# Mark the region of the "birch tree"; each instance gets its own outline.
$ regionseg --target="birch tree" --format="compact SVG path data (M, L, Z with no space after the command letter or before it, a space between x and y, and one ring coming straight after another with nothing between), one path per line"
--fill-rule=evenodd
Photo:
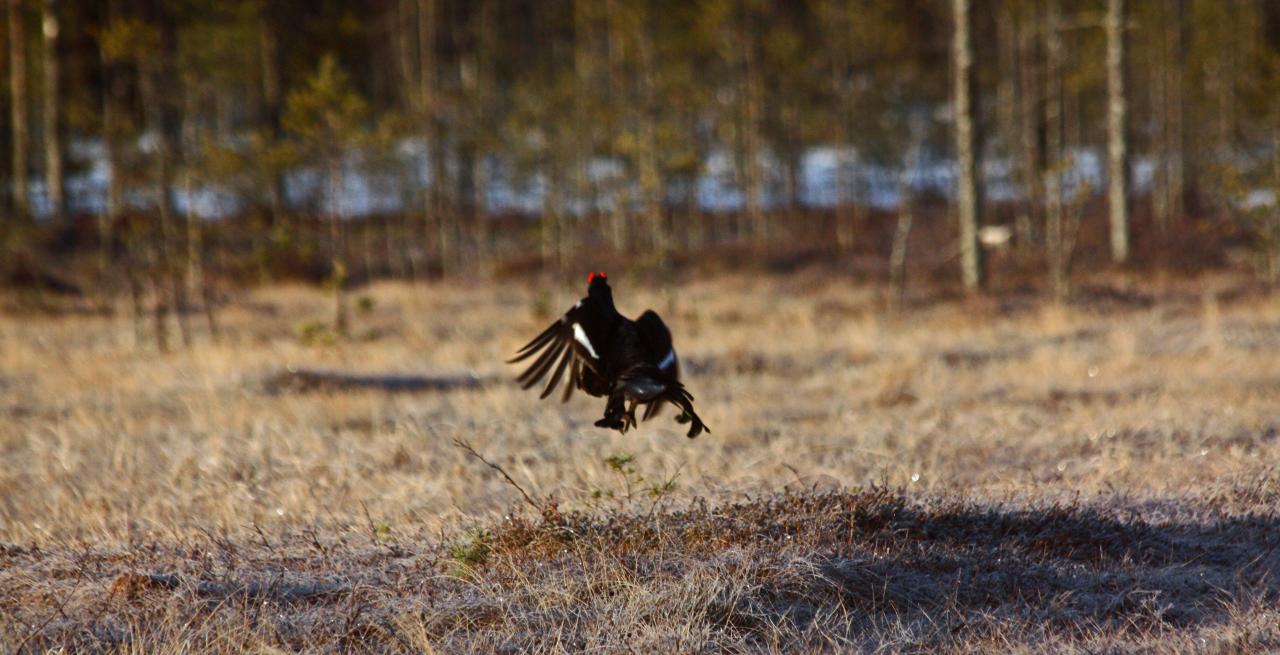
M1128 172L1127 107L1125 76L1125 39L1124 34L1125 0L1108 0L1105 27L1107 38L1107 139L1108 161L1108 205L1110 224L1110 243L1112 260L1119 264L1127 260L1129 252Z
M45 163L44 171L47 197L53 218L60 221L65 215L64 171L60 131L61 101L59 86L59 64L58 41L60 28L56 0L42 0L43 118L43 132Z
M1063 84L1064 51L1059 0L1047 0L1043 20L1043 32L1045 41L1044 112L1045 136L1045 165L1042 172L1045 201L1046 234L1045 241L1051 289L1054 296L1060 300L1067 294L1067 280L1062 187L1063 157Z
M22 218L30 218L30 208L27 177L29 168L29 144L30 138L28 108L24 7L23 0L9 0L8 4L10 101L12 132L11 166L13 185L12 194L15 213Z
M974 120L974 89L973 52L971 39L972 15L970 0L952 0L954 26L952 49L953 68L952 75L952 99L955 125L954 134L958 173L957 208L959 223L960 252L964 287L972 292L982 287L983 281L982 251L978 238L980 202L978 197L976 139Z

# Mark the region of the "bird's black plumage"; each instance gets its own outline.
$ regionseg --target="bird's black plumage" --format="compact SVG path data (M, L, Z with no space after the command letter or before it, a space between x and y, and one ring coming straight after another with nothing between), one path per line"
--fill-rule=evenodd
M645 406L642 421L654 417L665 403L670 403L682 409L676 421L691 424L687 435L692 438L709 431L693 409L693 398L680 381L678 360L669 330L658 314L649 309L634 322L617 312L606 276L602 273L591 273L587 296L517 352L511 363L536 358L517 379L525 389L532 387L550 374L541 396L545 398L555 391L566 371L570 374L561 398L566 402L576 388L592 396L608 398L603 416L595 425L625 432L636 424L635 411L637 406Z

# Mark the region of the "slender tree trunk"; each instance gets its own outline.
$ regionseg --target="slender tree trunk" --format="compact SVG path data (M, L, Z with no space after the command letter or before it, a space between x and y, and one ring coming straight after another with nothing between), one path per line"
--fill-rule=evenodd
M194 75L187 73L183 86L182 147L183 159L182 182L187 198L186 210L184 214L186 233L186 286L185 293L188 298L200 298L204 275L203 266L203 238L200 220L196 214L193 199L198 183L196 177L197 157L201 147L200 131L197 122L199 102Z
M735 122L734 126L737 185L744 197L744 211L739 213L736 236L740 238L749 236L760 244L768 244L768 226L763 206L763 190L765 182L760 165L760 127L763 100L761 96L763 92L757 53L757 32L752 8L747 0L737 0L734 5L735 21L731 35L726 39L731 49L727 54L734 66L736 93Z
M1024 8L1024 14L1019 17L1018 42L1019 47L1018 68L1019 91L1018 122L1020 148L1019 171L1024 197L1020 212L1021 219L1016 226L1019 231L1019 241L1030 246L1038 242L1042 225L1041 212L1044 194L1040 172L1043 157L1038 132L1043 116L1040 106L1042 97L1043 85L1039 83L1041 75L1035 37L1038 33L1040 25L1037 6L1033 5Z
M419 80L418 85L419 97L418 101L420 111L427 112L433 110L436 72L435 51L437 24L437 0L416 0L418 9L418 51L419 59L418 66Z
M197 178L197 158L203 147L202 131L197 122L199 103L196 79L188 74L183 85L184 106L182 119L183 135L183 153L184 163L183 180L188 199L185 215L187 233L186 240L186 296L183 301L184 305L192 298L198 298L202 308L210 340L217 344L220 337L216 316L216 301L211 279L205 267L206 240L201 219L195 213L192 199L199 182Z
M1107 37L1107 76L1108 110L1107 123L1108 137L1108 191L1111 253L1113 261L1121 263L1127 260L1129 252L1128 167L1128 152L1126 119L1127 105L1125 78L1125 38L1124 34L1125 6L1124 0L1108 0L1105 24Z
M542 212L540 242L543 265L558 273L563 272L565 263L564 258L565 250L562 243L565 238L564 219L562 214L561 185L558 157L553 154L545 158L543 165L543 174L546 181Z
M134 340L133 345L135 349L140 349L146 338L146 313L144 299L144 292L136 261L137 249L131 234L126 234L124 238L126 242L126 252L123 258L125 276L128 286Z
M1268 248L1268 282L1271 286L1273 295L1276 288L1280 286L1280 214L1273 209L1270 215L1265 219L1269 225L1266 237ZM1280 194L1280 157L1272 157L1272 189ZM1280 120L1273 119L1274 126L1272 134L1272 142L1273 152L1280 152Z
M65 218L65 201L64 172L60 130L61 102L59 88L59 61L58 50L59 24L56 0L42 0L43 63L43 114L45 165L45 180L48 199L53 219L58 222Z
M1069 275L1080 228L1083 222L1084 206L1093 191L1087 182L1074 175L1075 179L1071 194L1066 200L1061 242L1061 255L1063 275L1069 285ZM1065 76L1062 83L1063 91L1063 170L1065 174L1071 159L1065 154L1083 147L1084 114L1083 97L1077 86L1073 85L1068 89ZM1069 31L1073 46L1064 52L1079 53L1084 51L1082 41L1083 33L1079 30ZM1064 57L1062 71L1068 70L1069 63Z
M181 338L184 345L189 345L189 332L186 320L186 300L185 287L181 280L181 267L177 266L175 250L176 238L174 219L175 210L171 195L174 185L173 146L168 127L169 106L160 91L174 81L165 68L171 64L172 27L165 18L160 20L162 51L153 54L151 59L143 63L140 75L140 95L145 108L147 129L157 136L153 170L160 234L154 280L157 301L156 321L159 328L172 308L177 313Z
M801 207L801 201L803 182L801 178L802 172L802 152L791 144L786 149L784 161L785 175L785 189L784 193L786 209L790 212L799 212ZM786 120L791 124L798 120L794 115Z
M170 345L168 319L171 309L172 289L168 287L171 280L165 265L163 254L148 248L148 269L151 274L150 278L153 301L152 308L153 329L157 348L162 354L170 351Z
M453 161L457 167L453 182L452 205L459 251L457 257L460 266L464 264L478 265L477 254L478 235L477 231L475 170L478 130L473 120L468 120L454 130L457 135ZM456 67L457 85L469 106L476 107L475 103L477 88L475 70L477 61L473 51L460 56ZM455 29L455 39L461 30ZM462 44L457 44L458 49L462 50Z
M1221 62L1212 78L1217 92L1217 127L1215 155L1229 151L1234 141L1237 127L1236 79L1239 56L1233 44L1220 44L1217 60ZM1234 21L1228 18L1228 25L1234 25Z
M679 232L680 244L685 252L698 251L710 238L709 230L715 225L710 221L704 220L700 214L697 179L698 173L696 167L684 171L682 175L683 184L680 196L680 213L683 224ZM694 162L706 161L705 147L698 129L698 110L686 107L679 115L679 124L683 137L691 146Z
M1046 48L1046 61L1044 117L1046 134L1045 143L1045 167L1043 172L1046 214L1046 247L1052 293L1057 300L1065 299L1068 289L1064 242L1063 203L1061 186L1063 125L1062 120L1062 97L1063 47L1061 34L1059 0L1047 0L1045 4L1044 33Z
M433 126L430 150L431 186L429 190L427 209L429 225L434 225L437 248L436 252L441 277L446 277L452 274L454 267L455 241L454 236L455 220L451 208L446 201L445 189L448 183L448 176L446 163L445 136L442 126L438 125Z
M908 248L914 220L914 200L909 182L900 185L900 201L890 257L890 287L892 291L892 313L900 313L905 306L906 286L906 264L908 260Z
M442 276L448 276L453 268L455 220L453 213L445 208L445 191L447 187L447 160L445 143L446 137L436 106L436 94L438 82L436 52L438 25L438 0L416 0L418 7L418 50L419 58L418 107L428 141L431 177L425 203L428 225L435 225L439 269Z
M276 27L270 14L272 10L264 1L258 23L259 51L262 81L262 95L265 108L265 121L272 139L280 139L283 135L281 117L283 109L283 95L280 66L280 55ZM274 226L279 226L284 219L286 208L286 193L284 171L275 171L268 183L268 197L270 220Z
M855 237L857 218L857 205L861 200L856 190L857 184L857 170L860 164L856 150L851 156L839 158L837 162L836 242L840 253L847 253L852 250ZM853 151L851 135L847 130L842 144L843 148Z
M741 92L741 122L739 127L741 150L740 154L747 225L757 243L768 244L769 232L763 205L763 192L764 182L760 159L761 153L759 127L762 101L758 67L753 51L754 45L753 35L749 25L745 25L742 37L743 76Z
M592 156L594 132L591 128L591 91L595 82L595 68L596 54L593 47L592 31L594 2L574 1L573 6L573 53L574 93L579 100L574 105L574 119L579 126L572 137L573 159L572 188L577 198L585 204L582 218L593 217L597 209L590 177L590 161ZM486 52L491 46L486 39Z
M206 275L202 277L202 284L200 290L203 309L210 338L215 344L220 342L220 330L217 318L217 299L210 276Z
M23 12L23 0L9 0L8 22L9 26L10 94L12 133L12 152L13 200L14 208L19 218L30 219L30 208L28 184L29 160L29 143L30 139L28 111L25 24Z
M612 104L615 130L619 121L624 121L629 107L626 97L624 62L625 46L625 29L620 18L625 10L620 4L619 0L604 0L605 4L609 94ZM609 221L610 240L614 249L620 252L625 252L631 248L631 236L626 207L626 188L627 180L613 176L610 182L612 200Z
M1167 145L1168 141L1166 136L1169 121L1168 94L1167 88L1168 76L1164 69L1167 64L1166 47L1163 28L1159 26L1148 64L1150 75L1147 87L1151 109L1151 125L1153 133L1151 140L1151 152L1154 159L1154 167L1150 197L1153 222L1155 230L1159 237L1163 238L1169 226L1169 210L1168 181L1169 173Z
M832 89L841 104L839 132L841 136L839 145L848 154L839 158L837 170L836 241L840 253L847 253L852 250L858 229L863 223L863 212L866 200L862 192L861 170L862 166L862 154L856 143L857 137L863 130L862 113L857 105L860 98L854 81L849 78L854 50L857 46L857 38L853 33L854 27L860 19L858 15L859 9L854 3L842 3L835 35Z
M463 164L469 177L461 187L467 195L467 215L472 224L477 261L485 261L493 254L495 246L494 229L488 217L487 197L489 178L486 164L491 146L485 137L493 123L496 81L501 36L498 30L498 17L503 5L497 0L476 0L473 4L476 8L476 46L474 79L467 92L474 108L470 126L471 134L462 153Z
M1180 222L1188 218L1197 198L1197 184L1198 164L1193 136L1197 132L1194 125L1187 126L1195 121L1192 103L1194 77L1189 76L1190 68L1188 59L1190 44L1190 28L1193 20L1188 14L1189 0L1175 0L1173 9L1175 13L1173 29L1174 47L1174 65L1172 69L1175 76L1173 87L1175 94L1173 100L1177 105L1175 130L1172 136L1177 153L1177 177L1174 220Z
M997 29L999 61L999 80L997 90L997 129L1004 156L1008 163L1009 185L1014 186L1021 185L1025 179L1024 168L1030 164L1025 159L1025 153L1020 144L1019 109L1021 105L1021 91L1019 80L1019 26L1018 17L1011 5L1006 3L997 14ZM1029 245L1031 232L1029 208L1030 198L1025 197L1020 200L1014 199L1014 223L1018 247L1023 248ZM1029 196L1029 191L1024 188L1024 196Z
M900 201L889 261L890 267L891 313L899 313L905 308L909 240L913 228L915 203L912 187L911 176L916 164L916 157L912 154L908 159L906 166L900 176L898 185Z
M650 229L651 243L658 268L665 269L669 261L671 248L670 233L666 225L663 203L663 188L661 172L658 165L656 115L658 111L654 77L654 52L648 26L640 28L638 51L640 70L640 92L639 125L641 134L639 160L640 186L645 217Z
M373 280L379 273L377 248L375 235L378 219L368 217L359 221L359 225L353 229L359 230L360 244L361 267L365 280ZM387 261L383 257L380 261Z
M791 219L800 210L802 190L801 172L803 149L796 139L789 137L785 131L780 134L773 150L778 155L779 163L782 168L782 207ZM800 123L799 113L795 105L795 98L783 94L777 101L781 105L778 109L779 124L792 129Z
M1172 0L1162 4L1163 21L1160 30L1160 62L1153 91L1156 95L1156 121L1158 130L1159 154L1154 203L1157 228L1162 234L1181 220L1184 214L1185 174L1184 159L1185 155L1183 70L1185 62L1185 50L1183 40L1185 13L1184 0Z
M350 271L347 265L347 251L341 217L343 213L340 207L341 193L341 162L342 152L335 147L326 154L326 194L328 202L325 210L329 229L331 272L329 282L334 293L334 330L336 334L346 336L349 331L349 321L347 308L346 295Z
M109 173L105 211L99 220L99 238L101 242L100 262L102 274L106 276L110 266L112 242L114 238L114 231L123 210L124 196L124 173L120 142L124 130L120 114L123 101L124 85L123 71L110 57L103 44L99 45L99 57L105 78L102 93L103 137ZM118 20L120 12L118 0L114 0L108 4L108 20Z
M113 67L108 74L110 78L108 88L103 97L103 114L107 160L111 175L108 183L106 203L106 229L108 233L120 218L124 207L124 183L125 173L122 153L121 138L124 129L121 118L121 96L123 92L122 70Z
M341 210L340 206L342 193L341 188L342 171L341 152L336 150L336 145L334 150L329 152L325 158L325 195L326 199L325 214L328 229L329 255L332 262L345 261L345 245L342 238L342 226L340 219Z
M401 104L409 116L418 110L418 86L420 78L417 66L419 59L416 49L418 28L415 0L399 0L396 4L395 41L398 67L401 73ZM404 165L398 174L402 188L401 198L404 206L395 230L400 243L397 250L402 258L404 273L412 283L419 279L421 264L419 260L417 243L422 221L417 209L417 201L424 196L418 189L419 180L411 171L413 167ZM392 239L392 231L389 223L388 230L388 239Z
M959 220L960 253L964 286L972 292L983 286L983 273L982 252L977 233L980 222L980 204L977 177L976 129L973 117L975 104L973 96L974 91L973 53L970 35L972 23L970 0L952 0L954 26L952 98L955 118L955 145L958 167L957 211Z
M392 26L395 51L395 62L398 69L401 92L399 98L405 110L413 110L416 101L414 97L419 74L416 68L418 59L415 46L417 30L415 0L397 0L395 4L395 19Z

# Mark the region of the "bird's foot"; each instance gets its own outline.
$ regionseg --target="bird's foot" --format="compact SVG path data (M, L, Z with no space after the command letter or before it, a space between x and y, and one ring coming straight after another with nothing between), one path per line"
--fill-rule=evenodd
M695 438L703 432L711 432L697 415L686 410L674 419L680 424L691 424L687 436L690 439Z
M695 438L704 431L710 433L711 431L703 424L701 420L694 419L686 436L690 439Z
M608 429L616 429L623 433L626 433L626 425L622 418L615 416L609 416L607 415L593 423L597 427Z
M621 431L625 434L628 429L637 427L638 423L635 414L636 402L632 401L624 415L624 427Z

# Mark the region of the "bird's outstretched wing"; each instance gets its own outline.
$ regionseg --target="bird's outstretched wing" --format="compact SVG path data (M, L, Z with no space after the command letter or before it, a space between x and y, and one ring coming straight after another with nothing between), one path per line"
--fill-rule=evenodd
M537 355L535 360L517 379L525 390L535 385L551 371L550 377L540 397L545 398L555 390L567 369L570 378L562 395L562 401L567 401L578 386L584 370L601 371L601 354L598 349L606 342L589 313L593 310L590 299L584 299L522 348L507 363L516 363Z
M679 382L680 374L678 357L674 348L670 331L657 313L648 309L636 321L647 363L657 368L660 372L674 380ZM648 420L658 415L665 403L660 401L647 404L642 420Z

